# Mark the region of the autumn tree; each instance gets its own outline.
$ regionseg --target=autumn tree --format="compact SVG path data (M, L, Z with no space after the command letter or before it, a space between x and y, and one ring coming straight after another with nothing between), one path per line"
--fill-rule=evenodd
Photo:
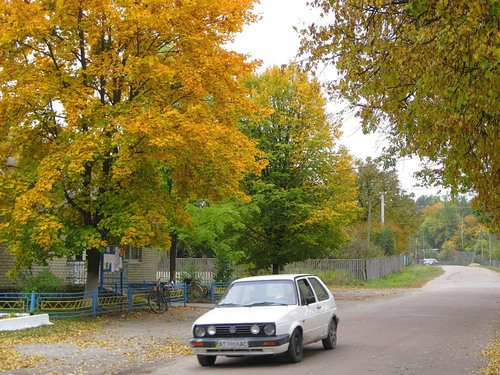
M458 234L460 222L460 217L457 206L451 202L440 202L435 204L432 214L426 217L420 229L422 239L423 237L430 248L441 248L445 242L451 239L457 234Z
M0 238L15 257L17 269L54 256L64 256L86 252L88 264L87 290L97 287L100 250L110 244L169 247L169 232L173 224L180 225L190 220L184 209L188 200L198 198L215 201L228 195L239 195L239 179L247 172L257 173L261 166L255 161L256 145L236 128L236 120L252 105L239 81L254 68L241 56L222 47L246 23L254 19L251 10L254 0L216 1L101 1L97 2L65 1L14 0L0 2L0 161L14 160L3 168L0 183Z
M381 195L387 193L394 195L397 194L399 182L395 173L393 170L389 171L379 170L377 163L372 158L367 158L366 161L358 161L357 166L358 201L361 207L365 208L366 212L367 226L367 241L370 242L371 238L371 228L373 219L372 214L374 206L380 207Z
M302 53L310 55L312 63L336 66L340 78L331 84L330 89L347 100L362 120L364 130L385 129L390 138L394 151L400 155L416 154L432 165L439 165L426 171L430 181L440 181L455 191L475 192L477 206L489 212L495 228L500 230L500 145L499 54L500 36L498 32L500 8L498 0L459 0L455 1L439 0L347 0L343 1L313 0L311 5L322 10L322 20L303 31Z
M479 251L482 255L482 261L485 262L484 253L488 253L490 246L493 254L493 259L495 259L495 245L496 237L480 220L480 219L472 209L470 202L463 197L452 199L445 197L427 206L422 209L425 219L421 225L419 235L422 249L438 249L437 257L440 259L455 260L459 259L459 252L477 253Z
M252 198L242 216L243 226L237 235L234 248L244 251L246 263L251 264L257 269L272 268L273 273L279 273L286 264L314 257L334 255L340 243L346 240L346 227L356 215L357 210L355 198L355 174L351 158L346 151L336 146L335 142L339 135L339 125L332 123L326 113L324 100L319 83L295 66L269 68L263 74L248 82L253 100L263 108L270 108L263 119L242 119L241 129L250 137L256 140L268 163L261 176L251 176L245 180L244 189Z

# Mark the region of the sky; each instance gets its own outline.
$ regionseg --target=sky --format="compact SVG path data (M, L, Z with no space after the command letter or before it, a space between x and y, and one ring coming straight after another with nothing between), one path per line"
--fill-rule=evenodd
M249 56L253 59L261 60L264 68L269 66L286 64L296 57L299 46L299 38L293 27L306 25L318 20L317 12L308 7L305 0L262 0L255 8L255 12L262 18L258 21L245 27L241 34L237 35L231 49ZM339 142L346 146L354 157L364 159L368 156L374 157L379 156L385 143L384 137L376 134L367 135L363 134L359 120L353 115L343 120L343 136ZM419 187L415 186L417 182L412 174L419 169L419 162L418 158L410 159L406 158L397 162L397 170L402 189L408 193L414 193L416 197L423 195L439 194L441 190ZM320 80L328 80L328 72L319 75ZM337 109L331 104L327 106L329 112L334 113Z

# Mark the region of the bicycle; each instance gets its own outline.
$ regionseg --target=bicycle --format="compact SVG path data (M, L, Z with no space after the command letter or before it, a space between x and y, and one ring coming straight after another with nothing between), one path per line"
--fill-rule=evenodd
M195 282L193 282L191 278L186 278L183 280L186 285L186 301L190 303L195 303L200 301L204 293L204 291L203 287L199 284Z
M170 291L173 289L171 284L168 282L162 283L159 278L155 287L153 287L147 298L148 304L152 311L158 314L165 312L170 304Z

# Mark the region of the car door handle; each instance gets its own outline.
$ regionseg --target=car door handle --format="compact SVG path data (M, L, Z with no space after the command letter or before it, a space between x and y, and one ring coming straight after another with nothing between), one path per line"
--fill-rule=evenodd
M320 308L321 310L321 306L317 306L318 311Z

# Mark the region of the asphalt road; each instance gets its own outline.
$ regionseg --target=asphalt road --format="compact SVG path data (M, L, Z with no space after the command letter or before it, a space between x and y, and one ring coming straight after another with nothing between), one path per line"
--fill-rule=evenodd
M218 357L214 367L200 367L194 356L180 357L171 361L162 361L156 369L151 369L153 374L260 374L316 374L328 374L351 375L366 374L401 375L419 374L440 375L478 374L487 361L479 354L495 337L495 330L500 330L500 274L481 268L453 266L444 266L445 274L418 290L400 296L365 302L338 310L342 321L339 326L337 348L332 351L324 351L320 342L304 348L304 358L300 364L285 364L277 357L254 357L234 358Z

